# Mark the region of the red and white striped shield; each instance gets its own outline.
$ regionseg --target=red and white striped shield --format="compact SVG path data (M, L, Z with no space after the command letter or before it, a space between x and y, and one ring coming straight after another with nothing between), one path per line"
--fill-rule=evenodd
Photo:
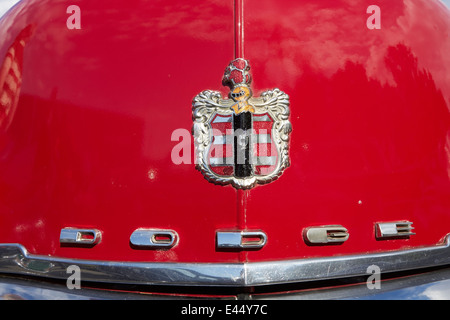
M239 58L232 61L225 71L222 83L230 88L229 99L224 99L219 91L206 90L198 94L193 100L192 105L194 125L193 130L196 152L196 167L208 181L221 185L230 184L239 189L248 189L260 184L265 184L276 180L289 165L289 136L292 129L289 119L289 96L279 89L275 89L262 92L260 97L254 97L250 86L251 82L250 67L247 60Z
M211 129L211 142L207 162L210 168L215 174L226 177L234 176L234 167L238 160L234 153L234 149L235 137L240 140L239 133L233 127L232 114L228 115L215 114L210 123ZM253 171L255 176L264 176L273 173L277 166L278 158L278 153L276 145L272 137L272 129L274 122L268 113L262 114L252 114L252 120L253 124L249 141L250 143L251 157L250 162L253 166Z

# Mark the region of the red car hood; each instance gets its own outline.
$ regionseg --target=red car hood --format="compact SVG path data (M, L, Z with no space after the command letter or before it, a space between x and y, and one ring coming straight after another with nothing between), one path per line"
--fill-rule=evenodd
M228 91L221 83L224 69L235 56L234 5L232 1L151 1L139 1L132 5L119 1L78 1L82 29L69 29L65 22L71 15L66 1L22 1L0 21L2 71L15 74L16 87L5 104L0 136L0 243L21 245L31 254L61 258L143 262L228 263L271 261L372 253L440 245L450 230L450 114L449 12L439 1L377 1L381 11L381 29L369 29L365 23L371 16L364 1L245 1L243 46L241 50L251 66L253 95L258 98L265 90L278 88L289 95L292 130L289 141L289 166L276 181L244 190L207 181L195 167L192 128L192 99L203 90L218 90L225 98ZM263 247L249 250L217 248L217 231L251 231L264 233L266 242ZM167 230L177 236L175 246L163 249L135 247L129 237L138 229ZM304 240L307 228L339 224L348 231L348 241L336 244L312 244ZM65 244L59 241L64 228L92 229L101 232L101 241L91 246ZM405 237L382 239L376 237L377 222L412 222L415 234ZM173 155L189 160L177 164Z

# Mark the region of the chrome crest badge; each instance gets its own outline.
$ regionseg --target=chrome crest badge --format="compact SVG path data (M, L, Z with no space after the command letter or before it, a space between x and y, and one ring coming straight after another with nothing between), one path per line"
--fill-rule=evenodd
M239 189L247 189L276 180L289 165L289 136L292 129L289 119L289 95L278 89L265 91L257 98L252 96L250 68L248 61L240 58L232 61L225 70L222 85L230 87L229 99L224 99L219 91L206 90L197 95L192 101L193 119L194 123L192 131L195 143L196 167L204 176L210 182L221 185L229 184Z

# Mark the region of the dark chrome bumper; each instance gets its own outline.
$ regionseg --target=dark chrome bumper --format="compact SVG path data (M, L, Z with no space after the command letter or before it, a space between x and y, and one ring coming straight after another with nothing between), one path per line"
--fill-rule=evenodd
M187 296L217 296L215 292L227 292L220 297L262 299L270 297L293 299L298 298L336 299L372 297L376 299L385 297L392 298L405 296L425 298L434 296L427 293L439 289L440 293L433 297L445 296L450 278L450 273L445 266L450 266L450 241L448 235L441 245L407 250L357 255L350 255L325 258L231 264L197 263L123 262L67 259L29 254L21 244L0 244L0 277L0 296L9 297L21 297L20 292L26 292L29 298L45 299L47 293L57 299L72 299L109 298L105 294L122 299L109 289L116 287L127 288L135 286L146 286L146 292L165 292L144 297L156 298L171 297L171 292L185 292ZM80 269L81 281L91 287L101 287L109 290L72 289L68 289L64 282L69 278L68 268L74 265ZM365 280L371 275L367 268L374 265L380 269L381 289L369 289ZM197 288L189 292L182 288ZM141 295L130 294L136 299ZM386 280L386 275L390 275L390 280ZM281 293L289 290L289 294Z
M218 294L179 294L176 290L171 294L132 292L112 290L102 290L81 286L81 289L68 289L64 282L55 283L35 278L16 278L12 276L0 276L0 299L7 300L23 299L28 300L157 300L203 299L244 300L256 300L264 304L264 300L317 300L350 299L395 300L450 300L450 266L440 267L441 268L424 269L418 274L402 275L396 278L388 279L381 278L380 289L369 289L364 281L359 283L340 285L333 287L324 287L314 288L315 282L310 283L306 286L299 286L296 290L291 287L286 292L264 293ZM265 291L271 291L269 286Z

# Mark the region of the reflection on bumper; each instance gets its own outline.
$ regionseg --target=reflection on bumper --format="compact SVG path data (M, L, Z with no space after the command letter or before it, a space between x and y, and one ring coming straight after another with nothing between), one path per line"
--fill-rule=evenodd
M380 289L370 289L363 283L341 286L312 289L310 282L308 290L300 287L288 293L268 293L263 294L247 293L242 293L234 295L217 296L211 295L181 295L137 293L123 291L99 290L91 288L69 289L62 283L51 283L35 279L7 277L0 277L0 299L8 300L120 300L163 299L167 300L191 298L216 298L254 300L304 300L359 299L386 300L450 300L450 265L442 268L426 270L419 274L404 276L387 280L382 279Z
M278 285L325 280L367 276L368 268L375 265L383 274L395 272L450 265L450 236L446 236L444 243L434 246L413 249L358 255L353 255L278 261L235 263L179 263L102 261L61 258L30 254L21 244L0 244L0 273L66 280L68 268L75 264L80 270L84 281L133 285L194 286L246 288L258 286Z

